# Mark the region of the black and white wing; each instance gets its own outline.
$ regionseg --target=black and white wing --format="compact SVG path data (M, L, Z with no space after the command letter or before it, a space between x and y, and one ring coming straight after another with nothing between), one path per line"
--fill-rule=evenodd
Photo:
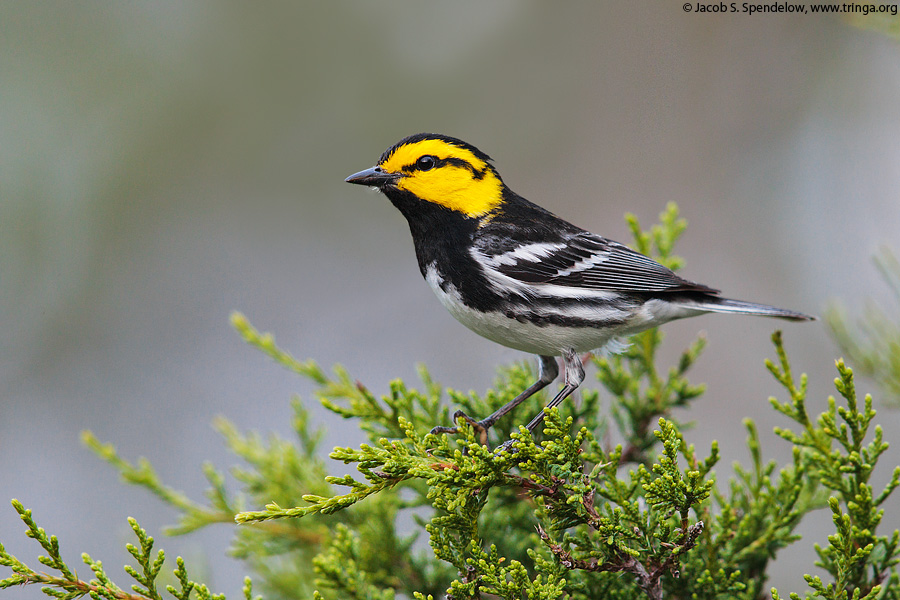
M534 293L567 296L605 296L612 292L654 293L665 292L696 292L713 295L719 294L717 290L683 279L659 263L619 243L585 231L565 232L554 240L536 241L521 241L512 245L482 244L475 247L473 252L492 282L529 295Z

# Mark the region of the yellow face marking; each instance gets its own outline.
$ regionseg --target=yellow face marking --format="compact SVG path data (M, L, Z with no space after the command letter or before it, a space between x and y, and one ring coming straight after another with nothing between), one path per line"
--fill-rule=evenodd
M413 193L419 198L475 218L484 216L501 204L503 184L486 162L469 150L438 139L427 139L404 145L396 149L390 157L379 166L391 173L403 172L403 176L395 184L398 188ZM421 171L413 168L417 160L424 155L434 156L440 160L454 159L464 161L472 166L471 170L466 165L449 163L441 164L428 171Z

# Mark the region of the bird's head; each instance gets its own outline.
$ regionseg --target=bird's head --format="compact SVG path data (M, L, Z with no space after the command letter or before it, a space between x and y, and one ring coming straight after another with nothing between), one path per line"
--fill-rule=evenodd
M383 153L376 166L351 175L345 180L350 183L375 187L394 200L394 196L414 197L415 201L428 202L472 218L481 218L498 208L503 202L504 185L489 156L471 145L458 139L438 134L422 133L407 137L393 145Z

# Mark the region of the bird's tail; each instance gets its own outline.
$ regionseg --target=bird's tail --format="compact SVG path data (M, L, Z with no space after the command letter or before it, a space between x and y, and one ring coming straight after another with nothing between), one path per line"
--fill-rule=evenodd
M775 307L767 305L713 296L692 299L687 303L690 307L706 311L724 313L736 313L759 316L772 317L795 321L815 320L816 317L795 311Z

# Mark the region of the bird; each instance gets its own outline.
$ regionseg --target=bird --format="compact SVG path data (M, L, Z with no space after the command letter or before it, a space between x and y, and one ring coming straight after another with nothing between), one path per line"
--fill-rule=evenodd
M546 407L558 406L579 387L585 377L581 354L615 345L620 339L674 320L709 313L733 313L802 321L815 320L812 316L792 310L722 297L717 289L682 278L668 268L625 245L577 227L512 191L503 181L490 156L467 142L443 134L419 133L401 139L382 153L376 165L348 176L344 181L377 189L399 210L408 223L420 272L444 307L467 328L492 341L539 357L539 378L510 402L479 421L457 410L453 422L463 418L477 430L485 444L489 428L527 399L552 383L559 375L558 357L562 357L564 384ZM532 434L543 420L543 410L526 425ZM458 433L458 427L435 426L431 433Z

